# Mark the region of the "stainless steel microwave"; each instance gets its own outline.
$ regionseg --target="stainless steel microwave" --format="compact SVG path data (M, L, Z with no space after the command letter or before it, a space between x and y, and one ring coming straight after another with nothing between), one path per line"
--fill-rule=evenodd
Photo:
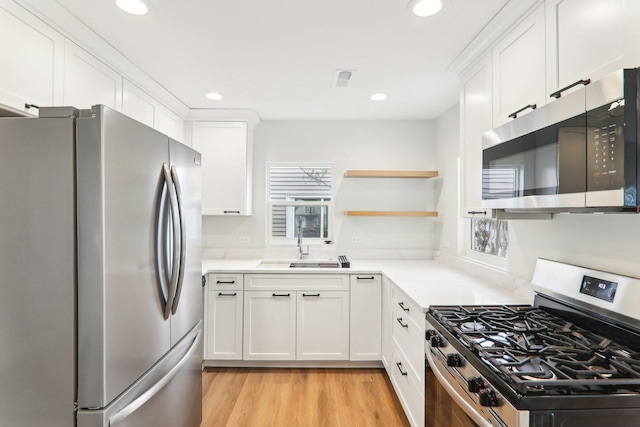
M638 211L638 192L640 153L638 146L639 69L623 69L597 81L580 81L584 86L565 95L560 91L554 94L558 99L483 135L482 170L482 207L508 211L547 211L551 212L612 211Z

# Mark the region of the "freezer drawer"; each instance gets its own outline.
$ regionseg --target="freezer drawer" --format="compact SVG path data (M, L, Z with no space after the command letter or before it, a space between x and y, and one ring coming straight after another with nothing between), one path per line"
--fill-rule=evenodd
M203 325L200 321L190 333L186 336L148 372L130 388L106 408L98 410L78 410L77 427L124 427L143 426L166 427L196 427L200 425L202 417L202 384L201 380L202 366Z

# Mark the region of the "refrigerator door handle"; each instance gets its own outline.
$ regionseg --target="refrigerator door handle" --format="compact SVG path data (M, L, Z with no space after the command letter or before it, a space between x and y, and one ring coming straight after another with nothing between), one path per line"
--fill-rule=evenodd
M161 193L157 207L156 230L156 255L157 277L161 294L162 309L164 314L169 301L169 287L168 283L169 278L167 272L171 267L168 258L168 253L170 252L168 238L168 215L167 211L168 187L172 184L168 180L163 166L162 176L163 180Z
M171 168L171 175L175 189L176 196L179 216L180 232L180 237L178 241L180 249L179 254L179 261L177 285L171 311L173 315L176 313L183 287L183 283L185 270L186 248L186 238L185 221L183 209L183 204L181 188L177 171L174 165Z
M180 216L177 196L175 187L172 182L171 172L169 166L163 162L163 169L169 195L171 216L173 235L173 246L170 283L168 297L164 312L164 318L168 319L171 313L174 300L178 284L178 279L180 256L181 249L180 246Z
M163 377L151 387L130 403L115 414L109 419L109 426L116 426L142 406L152 398L176 376L197 350L201 332L198 330L189 348L185 354L175 366Z

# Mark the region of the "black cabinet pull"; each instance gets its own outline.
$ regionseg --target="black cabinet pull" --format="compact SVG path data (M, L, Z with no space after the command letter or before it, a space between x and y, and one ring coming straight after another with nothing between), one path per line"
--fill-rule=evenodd
M236 210L224 210L223 213L226 214L240 214L240 211Z
M223 281L217 280L216 283L219 284L235 284L235 280L227 281Z
M537 104L530 104L508 115L509 118L513 118L513 119L517 118L518 114L530 108L533 110L534 110L537 108Z
M226 294L221 292L217 295L220 296L237 296L237 293L233 292L235 293L228 293Z
M285 294L281 294L273 293L272 296L275 297L290 297L290 294L289 293Z
M402 317L396 319L400 325L404 328L408 328L409 325L402 322Z
M320 297L320 293L313 294L309 294L303 293L302 296L305 297Z
M467 214L472 215L485 215L488 213L485 211L468 211Z
M357 276L357 280L373 280L376 278L373 276L368 276L364 277L360 276Z
M591 79L586 79L582 80L579 80L557 91L550 94L549 96L557 99L561 97L563 92L569 89L581 84L586 86L587 85L591 83Z
M206 276L204 275L202 275L202 287L205 287L206 285Z
M398 368L401 374L401 375L406 376L408 375L408 372L402 370L402 364L401 362L397 362L396 365Z
M411 309L407 308L404 306L404 302L399 302L398 304L405 312L409 312L410 310Z
M38 105L25 103L25 109L29 109L34 108L39 109L40 107Z

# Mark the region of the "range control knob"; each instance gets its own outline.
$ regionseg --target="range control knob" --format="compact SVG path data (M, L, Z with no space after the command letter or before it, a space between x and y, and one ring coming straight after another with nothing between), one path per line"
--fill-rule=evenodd
M447 365L451 367L459 367L463 366L464 362L462 357L457 353L452 353L447 355Z
M479 402L481 406L488 407L493 407L498 406L498 399L494 391L490 389L483 389L479 394Z
M435 335L431 337L430 341L431 347L437 348L438 347L442 347L444 346L444 342L442 338L440 336L436 335Z
M468 388L469 392L475 393L479 393L482 389L486 388L483 379L480 377L473 377L468 380Z

